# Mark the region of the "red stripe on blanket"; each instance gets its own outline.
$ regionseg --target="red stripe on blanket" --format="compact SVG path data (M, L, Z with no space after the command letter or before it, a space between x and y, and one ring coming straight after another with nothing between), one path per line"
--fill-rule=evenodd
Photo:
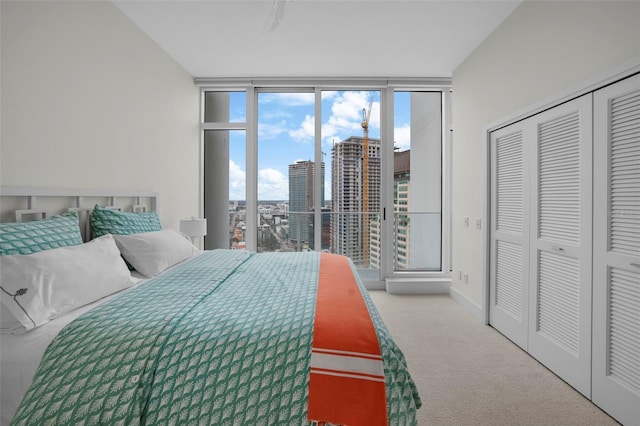
M386 393L380 348L374 326L347 258L322 252L321 257L315 316L309 391L309 420L314 421L353 426L360 425L387 425Z

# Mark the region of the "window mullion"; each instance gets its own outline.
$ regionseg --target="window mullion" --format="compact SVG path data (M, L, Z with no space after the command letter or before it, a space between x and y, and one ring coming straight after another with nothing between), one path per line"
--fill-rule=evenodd
M321 192L323 189L322 180L324 177L322 173L322 165L324 160L322 150L322 139L321 130L322 126L321 113L321 89L316 87L314 101L315 114L314 131L315 156L314 169L314 231L314 245L313 250L317 251L321 251L322 235L322 202L323 198Z
M247 124L248 122L246 140L247 145L246 154L246 249L253 251L257 251L258 212L258 202L257 198L258 188L258 166L257 162L258 158L257 137L257 101L257 93L253 87L247 88L247 102L246 106Z

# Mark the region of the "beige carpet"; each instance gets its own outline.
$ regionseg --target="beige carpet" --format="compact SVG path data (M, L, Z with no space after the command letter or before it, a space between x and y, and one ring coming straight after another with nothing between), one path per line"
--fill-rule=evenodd
M420 392L423 406L418 412L419 425L510 425L618 425L616 421L494 329L481 323L446 295L403 296L388 294L382 291L371 291L371 295L390 332L404 353L412 375Z

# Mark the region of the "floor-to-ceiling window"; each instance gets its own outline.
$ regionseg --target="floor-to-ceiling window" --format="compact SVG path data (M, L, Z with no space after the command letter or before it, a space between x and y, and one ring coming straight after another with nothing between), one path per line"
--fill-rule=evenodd
M314 208L317 198L320 205L324 206L324 187L315 188L316 163L315 152L315 139L313 129L314 105L314 91L292 90L261 90L257 92L257 167L258 223L257 246L258 251L296 251L315 250L314 231L315 221ZM321 166L321 175L325 172Z
M442 188L443 184L442 171L443 148L442 113L442 93L430 91L394 91L394 156L393 160L394 210L394 271L417 270L440 271L442 264Z
M245 248L258 251L286 251L321 250L345 255L351 258L364 280L382 282L385 278L449 272L446 160L447 135L445 114L448 100L448 87L394 87L386 82L364 85L357 81L333 86L324 80L307 84L260 84L254 80L230 89L228 80L218 86L214 80L202 84L203 104L203 212L210 223L205 248Z

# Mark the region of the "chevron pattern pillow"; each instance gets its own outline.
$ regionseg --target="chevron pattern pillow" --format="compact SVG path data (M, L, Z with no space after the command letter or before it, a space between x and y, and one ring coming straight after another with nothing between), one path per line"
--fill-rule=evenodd
M76 212L67 212L62 214L39 220L25 222L5 223L0 223L0 255L25 255L56 248L82 244L83 243L79 225L79 220Z
M96 205L92 212L90 221L92 238L96 238L106 234L121 235L125 235L157 231L163 230L157 212L132 213L109 209Z

